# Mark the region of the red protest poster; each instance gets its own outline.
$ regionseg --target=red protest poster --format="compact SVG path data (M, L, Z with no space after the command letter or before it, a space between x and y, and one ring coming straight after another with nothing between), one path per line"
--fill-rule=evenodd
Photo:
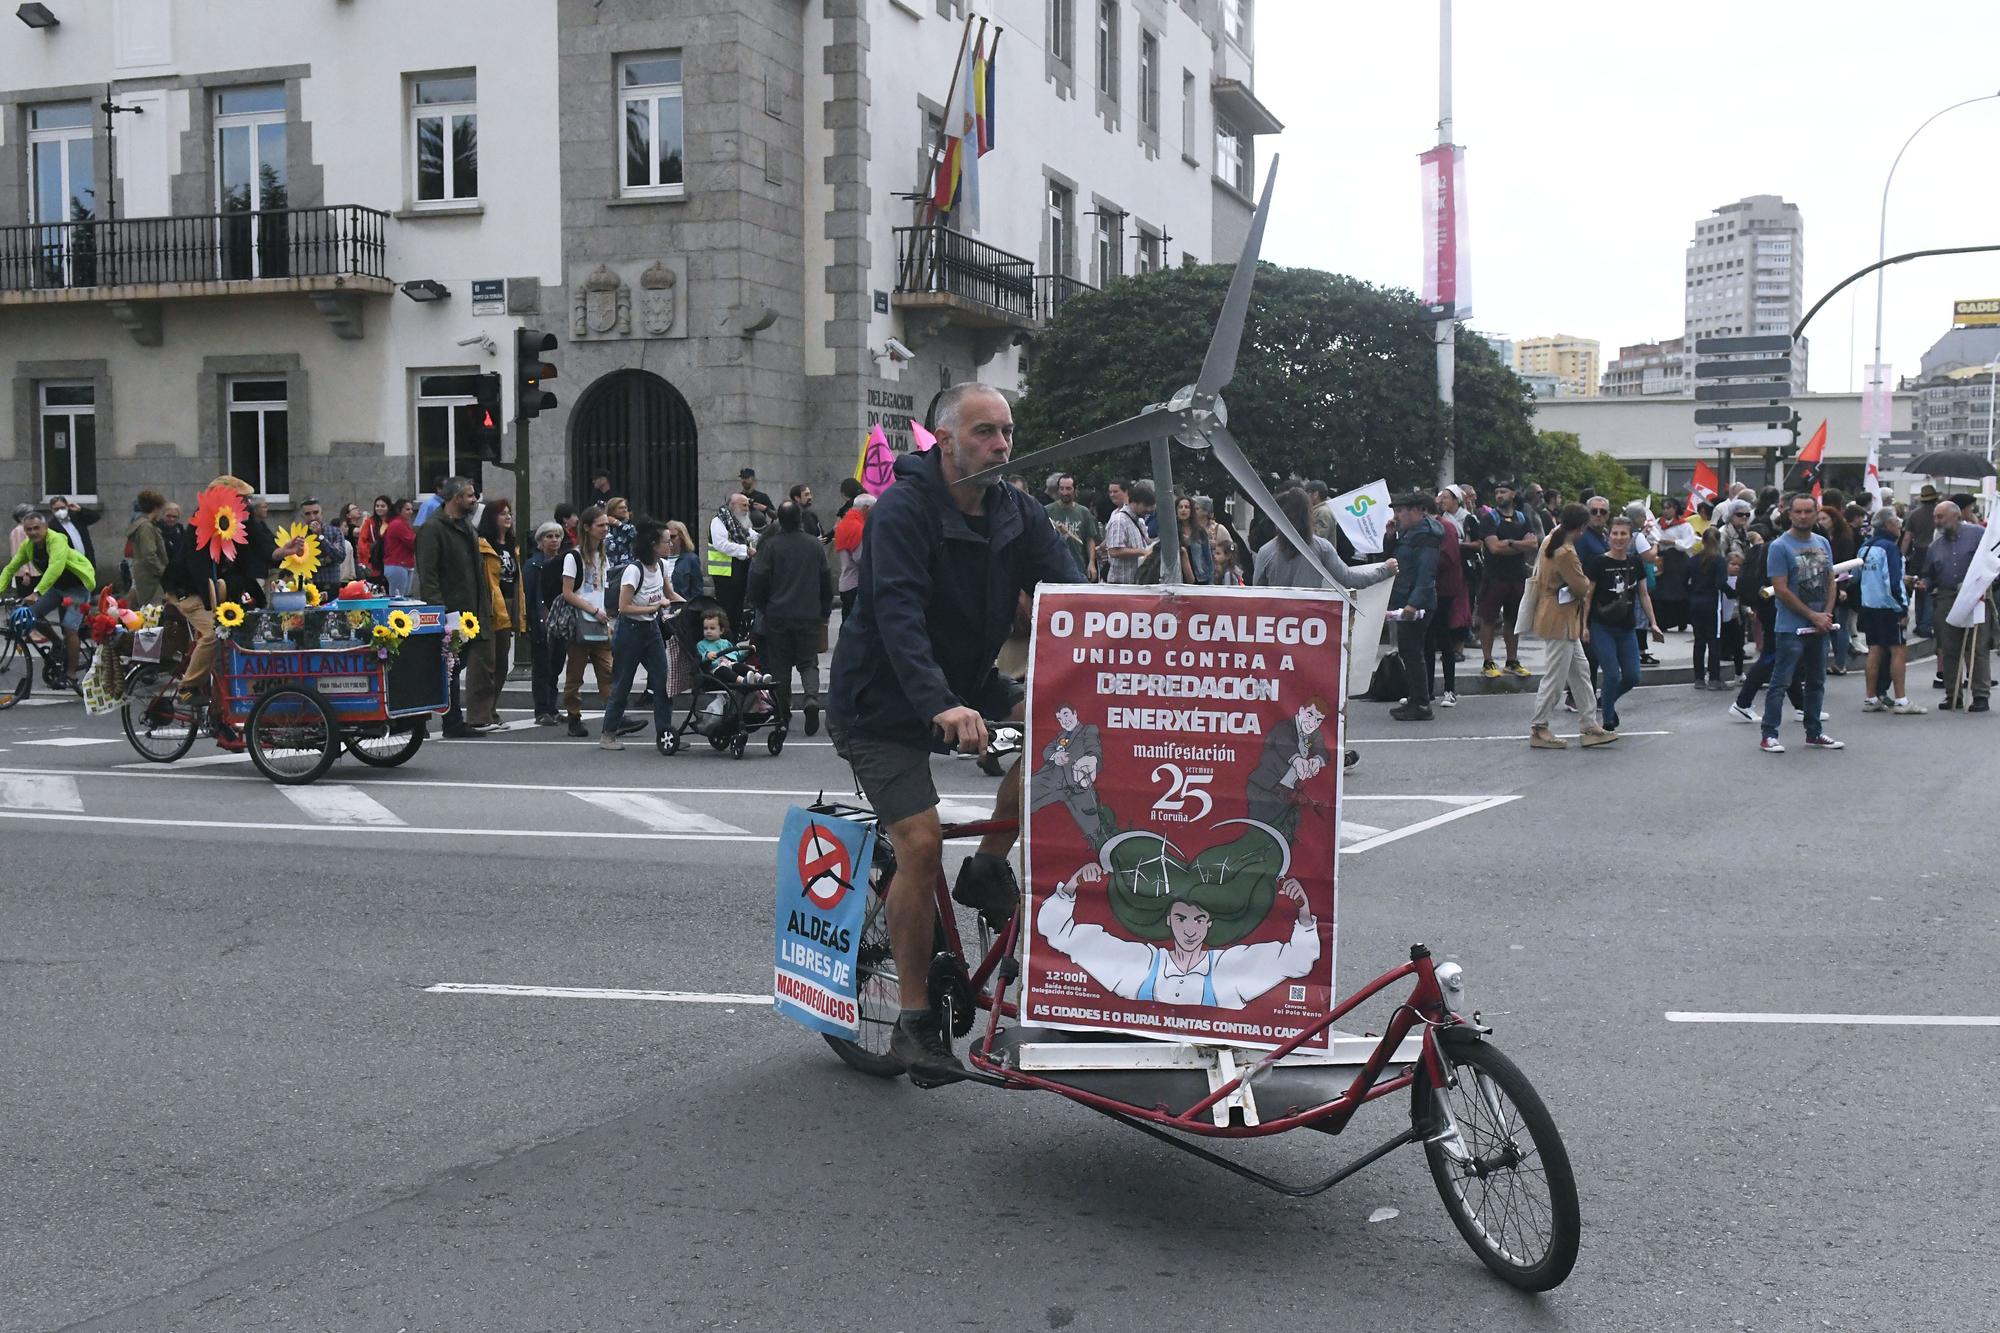
M1030 901L1025 925L1023 1015L1029 1024L1251 1046L1279 1046L1328 1012L1334 1003L1335 871L1341 774L1342 637L1346 607L1332 592L1286 589L1044 586L1036 595L1028 716L1026 863Z

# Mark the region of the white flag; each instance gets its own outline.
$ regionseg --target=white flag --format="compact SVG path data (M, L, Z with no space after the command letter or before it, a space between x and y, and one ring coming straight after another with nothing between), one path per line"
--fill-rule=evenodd
M1390 494L1385 479L1379 479L1330 500L1340 527L1358 554L1376 554L1384 550L1384 537L1390 509Z
M1962 630L1981 623L1985 620L1984 599L2000 570L2000 522L1989 525L1960 585L1956 599L1946 617L1948 623Z

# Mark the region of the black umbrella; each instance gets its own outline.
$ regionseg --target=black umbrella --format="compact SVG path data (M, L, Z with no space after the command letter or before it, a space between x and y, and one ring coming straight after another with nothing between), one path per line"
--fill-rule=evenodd
M1904 470L1913 474L1952 478L1970 478L1996 475L1996 467L1981 454L1963 450L1937 450L1918 455Z

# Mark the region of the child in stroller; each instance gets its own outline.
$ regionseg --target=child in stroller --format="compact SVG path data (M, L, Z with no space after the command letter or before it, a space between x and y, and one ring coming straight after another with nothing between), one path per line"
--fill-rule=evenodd
M731 642L728 615L714 599L699 597L687 601L669 623L677 649L695 671L690 704L677 728L658 739L661 754L675 754L690 730L707 738L712 747L741 759L754 732L768 729L767 748L774 756L783 749L784 732L775 728L775 716L768 690L770 677L758 668L751 645Z

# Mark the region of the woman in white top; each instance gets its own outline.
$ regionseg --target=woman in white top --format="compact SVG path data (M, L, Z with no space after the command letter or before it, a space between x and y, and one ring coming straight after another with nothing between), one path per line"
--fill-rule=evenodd
M613 641L615 666L611 700L607 707L599 745L612 751L624 748L620 737L627 703L639 665L645 665L652 694L656 738L665 738L672 730L672 697L668 687L668 664L660 617L666 606L686 600L672 587L670 561L673 542L665 526L645 519L637 524L633 560L621 571L618 593L619 613Z
M605 608L607 570L604 540L612 521L602 506L590 505L578 518L578 545L562 557L562 598L575 609L575 629L569 640L564 698L569 736L586 737L590 734L581 721L580 692L586 662L594 669L600 698L609 699L614 657L609 639L610 614Z

